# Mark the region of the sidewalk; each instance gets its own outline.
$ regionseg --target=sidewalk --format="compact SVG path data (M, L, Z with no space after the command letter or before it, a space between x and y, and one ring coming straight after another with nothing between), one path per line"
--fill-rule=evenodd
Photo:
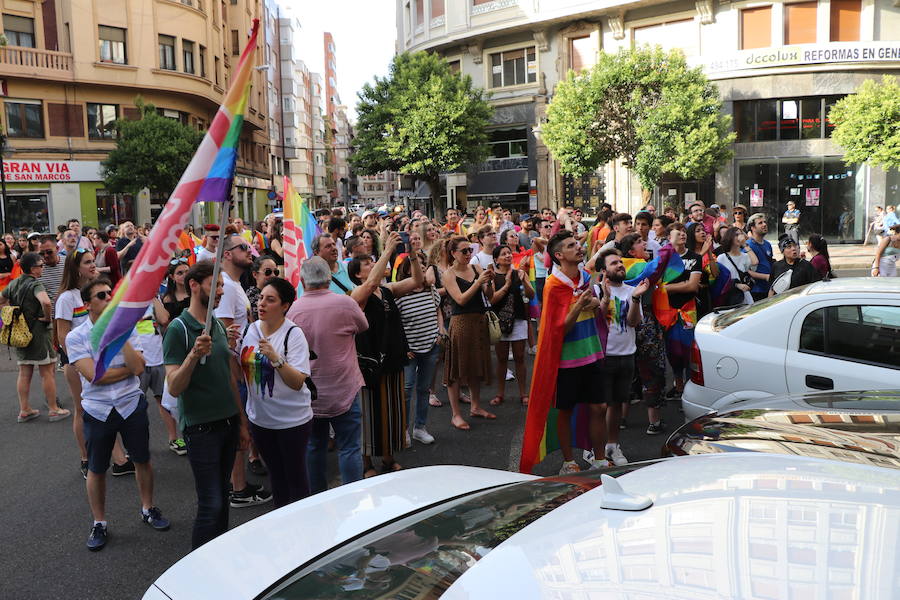
M876 246L873 244L866 245L856 244L835 244L828 247L833 270L863 269L870 270L873 260ZM773 247L773 254L776 260L781 260L781 254L777 246L777 243L771 242Z

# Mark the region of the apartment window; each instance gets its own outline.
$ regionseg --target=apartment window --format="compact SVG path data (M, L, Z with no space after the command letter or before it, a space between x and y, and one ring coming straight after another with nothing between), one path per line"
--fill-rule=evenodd
M425 13L424 8L424 0L415 0L415 24L417 32L424 24Z
M506 130L496 130L489 132L491 152L490 159L495 159L518 158L527 156L527 134L525 129L510 129Z
M490 54L491 76L492 87L501 87L526 84L536 82L537 72L536 51L534 47L523 48Z
M238 1L236 0L230 0L230 4L233 5L237 5Z
M194 56L195 48L195 43L192 41L182 40L183 64L183 69L185 73L195 74Z
M816 43L816 25L817 1L786 4L784 8L784 45Z
M771 46L771 6L755 8L741 10L741 49L750 49L767 47Z
M685 20L672 21L634 28L632 34L635 47L646 45L653 46L658 45L667 51L678 48L687 56L700 55L699 38L699 29L697 23L692 19L683 19Z
M158 35L159 53L159 66L161 69L172 70L176 70L175 51L175 39L173 36L165 35Z
M239 30L231 30L231 35L232 55L239 56L240 54L240 41Z
M431 18L433 19L439 17L444 16L445 12L445 0L431 0Z
M220 59L217 55L214 59L214 83L219 86L220 78Z
M831 0L830 5L830 41L860 41L860 24L861 0Z
M461 65L460 60L449 61L448 65L451 73L458 74L461 72Z
M102 140L114 139L116 134L114 127L115 122L118 117L118 106L111 104L87 103L87 113L88 135L89 139Z
M13 15L3 14L4 35L5 33L9 45L21 47L35 48L34 20L30 18Z
M5 101L7 135L12 138L44 138L43 113L42 101L28 100Z
M127 64L126 43L126 30L121 28L100 25L99 28L99 39L100 61L105 62L119 64Z
M184 125L188 125L188 114L182 111L175 110L171 109L157 109L158 114L162 116L179 122Z
M206 47L199 45L199 66L200 76L204 78L207 76L206 69Z
M569 68L577 72L589 69L596 63L598 51L596 40L589 35L569 39Z

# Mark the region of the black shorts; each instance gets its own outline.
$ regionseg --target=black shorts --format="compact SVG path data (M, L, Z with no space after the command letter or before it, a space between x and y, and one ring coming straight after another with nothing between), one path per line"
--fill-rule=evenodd
M65 366L70 364L66 351L61 347L58 349L59 363L60 366Z
M558 370L557 380L556 401L555 407L560 410L572 410L577 403L600 404L604 402L602 394L603 376L600 360L590 364L572 368L562 368Z
M603 402L608 404L615 403L627 403L631 394L631 389L635 368L635 358L632 354L621 356L606 356L601 367L603 376L602 391Z
M102 474L108 469L111 455L117 434L121 434L122 440L131 460L135 463L146 463L150 460L149 445L149 422L147 412L147 402L142 395L134 411L124 420L114 408L110 413L106 421L100 421L85 411L83 418L83 428L88 457L88 468L91 472Z

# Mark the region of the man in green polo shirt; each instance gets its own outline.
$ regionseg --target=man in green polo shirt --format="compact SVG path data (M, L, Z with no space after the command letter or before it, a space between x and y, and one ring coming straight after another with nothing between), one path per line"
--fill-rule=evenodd
M211 261L201 261L192 267L185 276L185 284L190 293L190 306L180 315L171 321L166 331L163 344L168 392L178 399L179 420L196 484L198 504L192 535L192 548L196 548L228 530L228 485L237 449L247 449L249 438L246 417L242 410L233 373L230 367L231 354L227 331L218 319L214 319L211 335L203 334L212 288L213 265ZM221 276L216 285L214 301L216 306L224 292Z

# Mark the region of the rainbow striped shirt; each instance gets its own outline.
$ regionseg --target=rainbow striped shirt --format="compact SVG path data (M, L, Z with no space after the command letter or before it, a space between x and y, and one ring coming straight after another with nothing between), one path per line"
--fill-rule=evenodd
M603 350L598 333L595 312L591 310L586 310L581 312L572 330L565 335L558 368L575 368L593 363L603 358ZM574 290L579 290L583 293L591 293L590 284L590 275L584 271L580 271L580 280L577 285L555 266L551 274ZM570 303L577 302L578 295L573 294Z

